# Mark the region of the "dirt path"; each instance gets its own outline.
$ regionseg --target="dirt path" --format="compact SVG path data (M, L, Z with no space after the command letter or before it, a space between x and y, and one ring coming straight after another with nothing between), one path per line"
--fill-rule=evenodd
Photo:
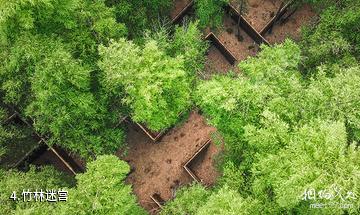
M150 199L150 195L158 192L163 200L167 201L173 197L173 192L180 186L190 183L192 179L184 170L182 166L202 145L207 140L210 138L210 134L215 131L215 128L208 126L202 116L192 111L187 121L178 127L172 129L157 143L153 143L138 127L132 124L128 124L127 141L129 148L128 155L122 158L120 150L117 154L119 157L127 161L134 170L127 178L127 183L132 184L134 192L137 196L140 204L149 211L154 207ZM214 144L205 154L206 159L199 163L197 162L198 167L195 169L205 182L209 184L213 184L218 176L218 174L213 164L212 159L220 151ZM205 172L211 172L211 174L205 174Z
M247 21L259 32L269 21L276 13L280 6L282 1L280 0L247 0L247 5L245 8L245 12L243 16L244 16ZM238 10L238 4L236 0L231 0L231 4Z
M301 36L301 27L306 25L310 23L312 19L316 18L316 14L309 5L305 5L300 8L283 24L276 24L273 29L271 34L267 33L266 35L265 33L265 38L272 44L279 43L283 42L286 38L291 38L295 40L299 40Z
M200 152L190 164L189 167L193 172L196 176L200 178L202 184L206 186L210 186L214 184L215 184L217 178L218 178L219 174L214 168L217 159L216 155L218 155L218 146L212 143L204 151Z
M188 4L192 1L190 0L174 0L173 8L170 13L170 18L172 19L176 17L186 6Z
M237 61L241 61L246 59L247 57L251 56L255 56L259 49L259 47L251 37L241 28L240 29L240 34L241 36L239 41L238 36L238 30L237 23L233 20L227 15L224 18L223 30L221 32L217 33L216 34L220 40L224 43L225 47L236 57Z
M234 68L226 59L219 49L218 49L213 45L211 45L208 51L206 60L204 73L202 75L204 79L210 79L212 75L219 74L224 74L228 72L230 70L234 70Z

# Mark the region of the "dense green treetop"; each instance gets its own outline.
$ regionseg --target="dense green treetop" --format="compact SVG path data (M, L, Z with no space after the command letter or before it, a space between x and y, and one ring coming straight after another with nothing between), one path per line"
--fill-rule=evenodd
M31 99L31 91L30 78L35 74L35 65L40 61L53 52L53 50L64 49L64 47L62 43L54 39L39 35L33 35L30 33L25 33L18 36L10 49L2 49L4 55L6 55L0 63L0 80L2 93L4 91L3 101L9 104L15 105L20 109L24 109L28 104Z
M99 156L96 161L90 162L87 165L87 169L86 173L77 175L76 177L77 181L77 186L69 191L69 201L65 204L60 205L57 209L57 214L99 214L104 215L108 214L137 215L146 214L144 210L136 203L136 197L132 194L132 190L131 186L124 183L126 177L130 170L129 165L124 161L119 160L116 156L110 155L106 155L102 156Z
M144 210L136 203L136 198L132 193L132 187L123 183L130 169L127 163L112 155L100 156L94 161L87 163L87 172L76 176L76 185L74 188L74 178L65 175L50 167L44 167L37 171L33 166L26 173L13 170L9 171L4 171L0 168L0 187L1 191L0 196L0 210L1 214L32 214L36 215L49 213L62 214L136 214L146 214ZM51 189L68 191L68 198L66 202L55 202L57 203L35 201L23 202L21 193L23 189L33 191L43 189L44 192ZM19 201L13 201L9 198L13 191L16 191Z
M106 1L72 0L60 1L56 0L40 1L21 0L1 4L0 34L3 39L1 44L0 86L5 102L18 108L23 116L29 116L35 121L35 127L41 134L50 138L49 144L56 143L84 156L111 153L122 145L123 131L113 130L119 115L124 115L129 112L134 116L134 120L147 124L152 130L159 130L173 125L178 120L178 114L186 109L190 103L190 89L196 73L202 70L204 63L204 56L207 46L202 40L197 23L190 23L183 27L178 27L173 37L167 41L168 48L159 47L154 41L146 41L144 45L133 45L143 50L134 56L132 64L135 70L144 72L134 75L125 73L126 79L118 81L112 85L122 85L121 89L113 90L111 84L106 84L109 73L100 72L98 66L98 45L109 46L111 39L117 39L127 35L127 30L123 22L130 23L135 20L126 20L131 17L128 13L119 15L121 10L128 10L136 14L137 8L131 8L141 3L133 1ZM146 8L146 13L168 7L170 1L155 1ZM140 55L144 60L140 66L137 61ZM150 16L144 18L147 27L149 23ZM137 87L131 87L134 81ZM143 77L148 81L139 80Z
M212 80L208 81L204 81L198 86L198 90L196 94L197 103L211 118L210 122L216 126L221 130L224 130L224 135L238 142L242 140L243 127L249 123L257 125L263 111L268 110L277 114L286 122L295 127L299 123L305 123L313 118L334 119L346 119L349 127L352 131L350 135L357 140L359 126L358 122L359 118L359 91L357 90L359 86L359 76L357 67L349 69L336 71L339 75L333 78L326 77L321 70L317 78L309 82L302 80L301 74L297 69L300 59L299 48L292 42L288 41L273 48L267 47L263 47L263 51L255 58L250 59L241 63L240 67L246 77L234 78L224 76L216 77Z
M206 190L203 186L198 184L193 185L188 187L183 188L176 193L176 198L170 201L166 204L160 214L172 214L176 215L191 214L197 215L218 214L230 215L237 214L260 214L261 208L259 201L253 200L249 198L245 199L238 193L236 191L232 190L225 186L218 190L210 191L212 190Z
M20 171L14 170L5 171L0 168L0 214L40 214L40 212L49 211L54 210L55 206L62 203L52 204L47 203L49 202L37 202L33 201L25 202L24 203L22 194L23 190L28 190L33 191L42 189L43 191L55 189L54 190L64 189L65 191L69 187L74 185L74 180L70 177L58 171L51 167L44 167L39 170L32 166L29 171L25 173ZM16 197L20 199L14 202L10 197L14 190L16 193Z
M94 154L111 153L117 150L123 144L123 132L115 127L117 120L116 116L108 113L102 100L95 100L94 96L89 92L90 84L90 70L79 62L73 59L69 53L63 50L55 50L35 66L35 73L31 80L31 88L34 97L33 100L26 109L26 113L33 118L35 128L42 134L50 134L49 144L58 144L63 146L86 157Z
M303 51L305 72L309 74L316 72L316 67L321 64L329 64L334 66L343 68L350 67L357 63L360 58L360 2L358 1L344 0L342 1L337 1L337 4L332 3L331 6L326 8L320 15L319 23L315 26L306 28L303 34L303 38L301 42ZM333 75L333 71L327 71L328 73Z
M7 131L3 124L4 123L6 119L6 115L5 110L3 110L0 106L0 162L1 160L2 155L4 155L6 151L6 146L7 140L13 135L8 131Z
M199 22L198 21L185 23L181 27L177 26L172 40L169 41L170 47L168 51L170 54L181 55L183 56L184 60L185 71L189 74L190 77L194 77L195 75L200 73L204 71L205 58L206 52L209 46L206 41L204 41L202 37L202 33L199 29Z
M200 26L204 28L205 27L209 26L210 27L219 27L222 23L222 19L224 14L223 7L225 4L229 2L229 0L195 0L196 15L199 20L200 24Z
M200 184L196 183L195 183L190 186L187 186L183 187L176 191L176 198L175 198L171 201L167 202L165 206L161 211L160 213L164 215L172 214L175 215L191 214L195 214L197 210L201 207L211 194L212 193Z
M5 47L11 46L22 33L27 32L34 34L40 34L50 36L54 36L64 40L75 57L79 57L90 64L94 63L97 53L97 44L106 43L111 38L115 39L126 35L127 31L124 24L116 22L115 12L114 9L106 6L103 0L98 1L82 0L41 0L37 1L25 0L8 1L4 0L0 5L2 13L0 20L0 32L1 44Z
M274 108L282 108L285 104L286 110L289 106L286 102L286 97L301 87L299 80L300 74L296 71L296 67L300 58L300 50L293 42L288 41L274 48L263 46L263 51L259 54L257 58L250 59L245 63L241 64L241 68L246 77L233 78L229 76L218 76L209 81L204 81L199 84L195 93L195 98L196 102L201 108L205 114L211 117L210 123L219 129L227 142L233 149L229 151L236 154L237 159L242 159L237 153L247 153L238 151L242 148L243 140L243 126L251 122L255 124L259 122L259 117L268 104L274 106Z
M206 58L206 53L209 47L208 41L204 40L202 31L199 28L199 21L190 21L186 20L188 21L183 22L181 26L175 26L173 29L166 25L161 25L157 26L155 31L147 31L145 35L145 41L150 41L155 40L159 48L164 51L170 56L174 57L178 56L182 56L184 60L184 64L185 70L188 74L191 79L195 79L196 74L201 74L203 71ZM172 29L174 31L172 34Z
M172 0L106 0L106 4L115 8L115 12L117 20L125 24L129 30L129 37L132 39L141 39L146 29L152 29L153 25L160 19L167 14L172 5Z
M310 203L299 198L305 189L311 189L324 190L336 185L347 191L359 193L359 179L358 151L357 146L359 142L360 98L359 90L360 76L358 66L343 69L329 65L319 67L316 75L309 79L303 79L298 67L301 60L299 47L290 40L274 47L262 47L262 52L256 57L242 62L239 66L244 75L239 77L223 76L218 76L208 81L203 81L198 86L195 95L197 103L209 118L209 122L216 126L224 138L227 150L223 162L223 177L219 180L221 186L227 185L233 190L237 190L244 196L250 196L269 208L263 207L267 214L278 213L288 213L292 211L306 214ZM349 210L338 208L337 213L347 211L354 214L358 213L359 201L352 201L354 208ZM332 214L327 210L319 210L319 213ZM328 77L328 69L333 75Z
M340 214L344 210L338 207L321 210L317 212L311 211L308 204L315 203L330 203L331 200L318 198L316 199L304 199L305 195L301 195L309 190L314 189L318 192L322 190L327 193L336 196L336 191L341 191L341 195L334 198L333 203L350 203L354 206L348 211L354 214L359 213L360 199L346 199L349 192L360 193L360 183L359 151L355 142L348 144L345 124L341 122L321 121L309 123L292 131L273 123L270 119L261 129L248 128L246 132L246 138L251 145L255 145L260 153L255 154L259 161L254 167L252 171L254 175L253 190L255 196L263 201L269 201L288 211L295 209L298 214L307 214L311 213L328 214ZM275 148L267 153L266 149L271 147Z
M105 88L111 93L115 93L124 91L126 94L122 101L131 108L131 118L137 122L144 123L152 130L157 131L168 127L174 124L178 119L178 115L188 107L190 103L190 86L188 74L184 70L184 61L182 56L170 57L158 47L157 42L153 40L149 41L141 48L130 41L122 40L112 42L109 47L100 47L100 52L102 59L99 63L99 67L104 71L105 75L103 83Z
M0 26L1 44L0 82L1 90L4 94L4 102L17 107L23 115L27 114L35 120L36 129L43 135L52 137L49 142L59 144L86 157L90 155L102 153L112 153L122 145L124 132L113 129L118 116L108 111L108 101L106 96L101 98L95 97L101 90L96 86L96 61L99 44L107 44L111 38L117 39L127 34L126 27L120 22L116 22L115 9L105 5L105 1L72 0L60 1L56 0L44 1L5 1L1 5Z
M64 1L54 0L49 1L45 0L34 1L28 0L16 0L12 1L2 0L0 5L2 13L0 20L1 44L10 45L21 32L26 31L32 31L46 33L58 32L61 30L70 29L76 25L73 15L79 5L79 1L67 0Z
M250 215L253 214L260 214L262 210L258 210L260 205L258 201L250 199L244 199L240 194L235 191L228 188L228 187L224 186L224 187L217 191L212 193L212 194L202 206L197 209L196 215L219 214L225 215L242 214Z

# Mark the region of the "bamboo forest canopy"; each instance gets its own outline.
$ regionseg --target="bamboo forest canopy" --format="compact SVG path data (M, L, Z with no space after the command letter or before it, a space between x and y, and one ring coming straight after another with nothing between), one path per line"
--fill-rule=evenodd
M199 84L195 95L197 103L209 118L211 124L218 128L225 140L227 154L223 162L223 176L219 183L228 186L251 198L254 202L245 205L249 206L261 202L256 208L246 208L252 212L257 210L264 211L268 214L277 214L296 211L302 214L310 214L308 202L298 197L307 189L328 190L339 189L359 193L359 147L360 135L360 90L360 69L359 65L347 68L340 68L330 65L318 67L315 74L309 79L304 79L299 69L301 58L299 46L288 40L284 44L278 45L272 48L264 46L256 58L251 58L239 64L246 77L236 77L218 76L209 81L203 81ZM360 201L357 199L354 207L347 211L357 214ZM335 209L330 208L319 211L319 213L331 214ZM338 207L336 213L342 213L342 209ZM335 74L330 77L326 74Z
M189 104L190 92L190 87L186 73L184 69L184 62L181 55L175 58L169 57L162 51L159 48L156 41L148 41L141 49L130 42L123 40L111 44L108 48L102 47L99 52L103 59L99 66L105 73L105 86L116 95L116 89L123 89L127 93L123 101L129 105L132 111L132 119L139 122L147 123L148 127L154 130L160 130L170 126L176 122L178 114L183 110L185 110Z
M0 169L0 178L1 180L0 187L2 191L0 195L1 199L0 210L2 214L10 213L21 214L44 214L48 213L65 214L112 214L116 213L125 214L146 214L144 210L136 204L136 199L132 192L131 186L124 183L124 180L130 169L129 165L125 162L120 160L115 156L108 155L104 156L99 156L96 161L89 162L86 173L76 175L76 180L59 172L51 167L47 167L40 169L33 167L26 173L13 170L11 171L4 171ZM43 187L49 189L58 189L67 191L71 197L67 202L59 202L52 204L41 202L26 202L2 201L9 198L8 194L14 191L21 194L19 187L26 187L27 189L34 190Z
M86 171L71 179L51 168L31 167L28 172L0 169L0 214L39 214L43 213L76 214L147 214L139 205L131 187L124 181L130 173L130 166L113 154L128 151L125 142L127 130L119 122L124 116L156 133L181 123L180 115L196 108L221 138L221 155L215 159L220 175L212 188L196 183L177 189L175 197L165 203L160 214L228 215L235 214L360 214L360 0L304 0L297 3L312 5L318 16L315 22L301 29L301 38L297 41L286 39L282 44L262 45L256 55L239 62L235 72L214 75L206 79L202 77L210 44L203 40L203 29L215 29L221 25L224 12L222 7L230 1L194 0L195 20L187 21L180 26L170 26L162 23L169 14L173 2L169 0L0 0L0 157L6 153L12 140L23 136L26 132L6 121L12 108L30 122L36 132L51 145L55 144L87 160ZM39 186L69 189L70 198L66 204L50 204L2 202L12 191L25 188L35 188ZM309 207L310 204L328 204L327 196L340 192L344 195L333 200L334 204L350 203L352 207L328 207L317 210ZM321 191L326 196L315 200L309 197L309 190Z
M201 38L201 33L197 28L197 23L190 23L183 27L177 27L173 37L168 36L163 29L158 32L154 35L148 35L143 45L137 45L130 41L123 39L116 41L112 41L108 47L100 46L99 51L101 58L98 64L100 69L104 72L103 86L108 95L115 95L126 94L122 98L122 103L126 104L130 110L130 115L134 121L146 124L151 130L158 131L167 128L175 124L179 118L179 114L187 110L191 103L190 95L195 75L203 69L204 57L207 45Z
M148 7L143 6L141 1L90 1L86 0L46 1L22 1L4 1L1 5L0 33L1 41L1 88L3 101L19 110L21 114L32 119L36 129L40 134L49 138L49 144L59 144L85 157L111 153L124 146L124 135L122 130L116 128L119 118L124 115L130 115L134 121L145 124L155 131L170 127L177 122L179 114L190 106L190 91L195 75L202 67L206 45L201 38L201 33L197 28L197 23L190 23L185 27L178 27L174 36L167 35L163 38L143 39L159 11L165 12L170 5L170 1L150 1ZM108 66L116 62L120 63L114 72ZM121 59L124 49L128 49L128 59ZM116 76L127 77L122 80L112 79ZM115 46L121 46L116 57ZM130 69L136 73L122 74ZM165 47L165 43L174 45ZM128 13L135 13L131 17ZM152 63L151 70L147 70Z

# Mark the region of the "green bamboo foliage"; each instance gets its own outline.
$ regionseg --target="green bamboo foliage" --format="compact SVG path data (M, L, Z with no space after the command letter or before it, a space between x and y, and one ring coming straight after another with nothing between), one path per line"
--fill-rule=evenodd
M359 152L357 147L359 143L359 115L360 99L359 88L360 78L358 66L350 68L339 69L329 65L318 68L317 75L310 79L304 79L299 71L299 64L301 60L299 47L294 42L288 41L274 47L262 47L262 52L255 58L250 58L239 65L244 77L218 76L208 81L203 81L198 85L195 97L197 103L208 117L211 124L215 125L224 137L227 150L223 166L224 174L220 181L220 186L227 186L246 196L261 202L260 206L250 209L249 215L260 209L264 214L290 213L295 211L299 214L317 213L322 214L340 214L346 211L352 214L357 214L360 203L358 199L351 199L352 208L329 208L313 212L309 206L315 202L330 203L326 200L313 201L300 197L309 189L326 191L334 195L336 189L342 189L344 197L350 192L359 194ZM338 204L344 203L340 198L334 198L333 203ZM218 206L213 210L223 210L222 206ZM336 75L328 77L329 72Z
M70 54L63 50L56 50L35 66L35 73L31 80L31 88L34 98L26 110L27 115L34 119L34 127L42 134L50 137L49 144L58 144L63 146L86 157L92 156L105 153L113 153L123 145L123 131L114 128L117 122L117 118L108 113L103 100L96 100L90 91L90 70L79 62L71 58Z
M60 202L53 204L49 204L49 202L31 201L23 201L22 192L28 190L34 192L37 190L43 189L45 193L47 188L48 190L53 189L68 189L68 187L74 186L74 179L67 175L56 170L52 167L45 167L40 170L33 166L30 169L27 173L15 170L6 171L0 168L0 187L1 191L0 196L0 214L38 214L51 213ZM9 199L15 190L16 194L11 197L16 197L18 200ZM47 198L45 194L43 198ZM27 195L25 199L29 199Z
M169 127L177 122L180 113L188 108L190 103L190 85L188 76L184 69L184 61L182 56L171 57L159 48L156 41L149 41L142 47L137 46L133 42L122 39L121 40L112 42L109 47L100 47L99 51L102 59L99 63L99 66L105 74L103 82L105 89L112 93L120 93L124 90L125 94L122 102L131 108L131 118L137 122L146 124L152 130L157 131Z
M88 163L87 172L76 176L77 182L77 187L69 190L69 200L66 204L62 204L57 207L56 214L98 214L100 215L113 214L134 215L132 214L141 215L146 214L143 208L138 205L136 201L136 197L133 195L131 186L124 183L124 181L130 170L129 166L126 162L119 160L116 156L110 155L99 156L95 161Z
M222 23L222 21L224 13L223 6L229 2L229 0L195 0L196 15L199 20L199 23L202 28L208 27L212 27L214 28L219 27Z
M124 183L125 178L130 169L127 163L118 159L116 156L110 155L100 156L94 161L88 163L86 173L80 174L76 176L76 186L74 186L75 182L74 178L70 177L59 172L51 167L44 167L39 170L32 166L26 173L13 170L5 172L0 168L0 187L2 191L0 194L0 212L3 214L9 213L14 214L34 214L34 215L51 213L62 214L99 214L101 215L112 214L137 215L146 214L144 210L136 202L136 197L132 194L132 190L131 186ZM23 188L32 192L42 189L44 191L53 189L67 191L67 201L58 202L34 201L36 200L22 202L22 194ZM16 191L19 201L8 200L13 191ZM48 198L45 194L43 198Z

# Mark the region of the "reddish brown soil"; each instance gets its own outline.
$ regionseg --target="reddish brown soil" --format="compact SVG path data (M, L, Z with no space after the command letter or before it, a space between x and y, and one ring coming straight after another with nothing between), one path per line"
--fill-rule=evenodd
M192 1L190 0L174 0L173 7L173 8L170 13L171 20L172 19L174 19L188 4Z
M157 192L164 201L166 201L172 198L175 190L181 186L190 183L192 180L183 168L184 163L201 147L204 142L210 138L210 134L216 129L207 125L204 118L197 113L192 112L186 122L170 130L159 142L155 143L148 137L144 133L139 127L133 124L128 124L127 141L129 148L127 156L121 156L122 151L118 151L117 155L128 162L133 170L127 179L127 182L133 185L134 192L138 197L139 203L150 212L155 207L149 196ZM199 163L199 176L203 177L204 182L211 184L215 181L218 174L212 164L212 159L206 159L201 163ZM208 151L206 155L209 158L213 158L221 150L214 146L210 146L214 149ZM212 174L202 174L201 171L212 171Z
M230 70L233 70L234 68L226 59L219 49L218 49L213 45L211 45L208 51L208 52L205 64L205 69L203 75L202 73L203 78L208 79L215 74L224 74Z
M212 143L206 148L195 157L188 166L194 174L199 177L202 183L203 184L209 186L215 184L216 180L219 175L215 168L216 164L215 163L214 157L213 155L217 154L218 148L215 144Z
M67 167L58 157L54 152L49 149L41 155L34 161L31 163L38 166L50 165L54 166L57 170L64 172L70 175L74 175L73 174Z
M140 124L143 128L152 138L157 139L158 136L162 136L160 135L165 132L164 130L160 131L154 131L150 129L144 124Z
M275 25L273 29L271 34L267 33L264 37L272 44L279 43L283 42L286 38L291 38L295 40L299 40L301 36L301 27L307 24L311 23L311 22L315 17L316 19L316 14L309 5L305 5L300 8L283 24L279 24Z
M223 29L222 31L216 34L220 40L221 41L222 41L225 46L235 57L238 61L240 61L244 60L248 57L251 56L255 56L259 49L259 46L255 42L244 30L240 28L240 35L242 36L242 40L239 40L237 34L238 36L238 30L237 23L228 16L224 16L224 22Z
M248 0L248 2L244 15L245 19L259 32L261 31L270 20L276 13L281 5L282 0ZM238 4L235 0L231 0L231 4L238 10Z

